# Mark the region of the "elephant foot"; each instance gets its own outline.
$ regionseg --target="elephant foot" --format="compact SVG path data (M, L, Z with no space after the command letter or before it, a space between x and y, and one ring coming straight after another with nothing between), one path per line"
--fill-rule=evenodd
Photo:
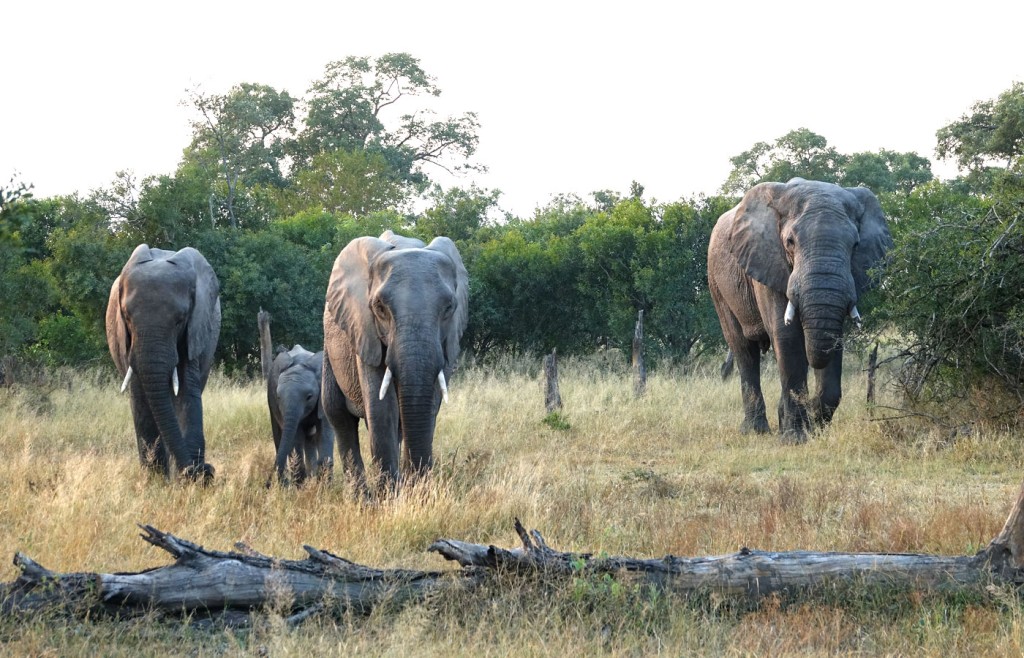
M189 481L196 482L204 486L211 485L215 474L215 468L208 463L190 465L181 470L181 476Z
M745 420L741 425L740 430L741 434L746 435L751 433L760 434L767 434L771 432L766 417L761 417L753 420Z

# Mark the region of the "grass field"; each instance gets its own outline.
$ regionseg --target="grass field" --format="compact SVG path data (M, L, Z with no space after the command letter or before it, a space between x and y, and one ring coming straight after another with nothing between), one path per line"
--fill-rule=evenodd
M21 551L57 571L133 571L168 563L168 556L140 540L135 523L148 523L211 548L227 550L239 539L266 554L300 559L304 542L371 566L452 569L425 548L439 536L509 546L517 544L511 521L517 516L557 548L642 557L712 555L748 548L972 554L986 545L1002 526L1024 474L1020 435L980 426L955 434L911 421L881 422L865 408L864 375L849 358L843 402L832 426L801 446L781 445L778 436L741 436L738 382L720 382L716 373L655 373L642 400L634 401L629 373L586 361L562 363L561 387L568 430L544 425L543 392L535 369L515 362L460 372L438 422L433 476L387 501L372 505L352 496L341 474L330 484L294 489L264 488L274 458L263 385L215 376L204 396L208 460L217 468L216 484L207 489L171 484L144 474L138 465L128 403L111 375L55 376L47 385L0 390L0 557ZM509 582L364 617L314 620L291 631L272 612L251 631L203 631L145 620L123 623L95 621L0 620L0 652L15 655L495 655L819 655L823 654L1018 655L1024 650L1024 609L1015 594L998 590L983 598L850 590L798 600L767 599L756 606L709 596L693 599L636 591L598 579L555 586ZM768 407L776 408L778 382L765 372ZM15 568L0 567L0 581L14 580Z

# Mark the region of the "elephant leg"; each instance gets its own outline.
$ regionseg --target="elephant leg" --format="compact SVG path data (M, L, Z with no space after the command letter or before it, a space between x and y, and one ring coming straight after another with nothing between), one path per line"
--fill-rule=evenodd
M351 471L362 482L365 477L365 470L359 447L358 432L358 418L349 412L345 398L334 375L329 359L324 358L321 396L321 403L326 417L332 431L332 442L336 436L340 460L344 468Z
M807 438L807 434L812 428L808 414L808 405L807 378L808 364L803 345L803 336L801 331L788 331L781 334L775 342L775 349L781 381L781 389L779 407L780 431L784 443L803 443Z
M140 462L143 466L165 476L169 476L169 461L167 449L160 437L158 428L152 413L143 396L141 385L132 380L131 408L135 429Z
M205 461L205 439L203 427L203 412L201 396L200 377L193 367L185 368L184 384L176 401L177 410L182 433L182 445L168 446L179 470L188 478L207 484L214 478L214 468Z
M740 428L741 433L746 434L752 432L762 434L770 432L760 378L761 353L759 344L755 341L746 341L745 344L732 349L733 357L740 376L741 393L744 412L744 419Z
M333 472L333 456L335 440L333 430L330 424L322 420L314 426L314 430L307 439L315 450L315 459L311 461L307 455L307 461L312 469L311 473L316 473L318 477L322 477L330 480Z
M815 425L822 426L830 423L835 411L839 406L842 394L841 389L842 361L843 353L841 343L836 349L831 359L825 368L814 370L816 383L814 396L810 404L814 417Z

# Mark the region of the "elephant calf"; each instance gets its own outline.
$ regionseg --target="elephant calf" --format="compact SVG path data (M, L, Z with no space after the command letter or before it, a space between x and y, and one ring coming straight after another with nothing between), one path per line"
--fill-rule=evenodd
M324 417L321 401L321 383L323 364L323 352L312 353L296 344L291 350L278 353L271 366L267 381L267 396L276 453L275 466L277 475L282 483L293 481L300 483L308 476L329 475L333 465L334 431ZM294 459L294 466L289 470L290 459Z

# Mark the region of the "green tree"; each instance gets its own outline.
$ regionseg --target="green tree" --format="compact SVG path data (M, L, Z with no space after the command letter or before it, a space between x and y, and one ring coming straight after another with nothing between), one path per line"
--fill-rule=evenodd
M896 193L908 194L921 185L933 179L930 161L914 152L901 153L881 148L877 153L861 152L852 154L844 162L838 183L847 187L865 186L877 194Z
M777 139L771 144L759 141L751 149L729 159L734 166L722 188L724 194L741 194L758 183L766 181L784 182L796 176L829 182L838 182L847 157L837 152L834 147L830 147L824 137L804 128L798 128Z
M351 57L328 63L322 78L313 83L306 97L308 111L303 129L289 147L297 171L309 168L318 153L365 151L384 157L392 179L416 193L423 191L431 181L423 165L432 164L448 170L483 169L469 161L477 149L479 124L474 112L439 119L429 108L420 107L400 116L390 126L384 116L404 98L439 96L441 92L433 78L422 69L417 59L406 53L389 53L377 58Z
M193 139L185 154L185 160L198 162L209 172L217 171L225 189L223 196L224 210L232 227L237 227L236 200L242 189L261 185L282 186L284 182L281 166L286 135L294 132L294 99L285 91L278 91L266 85L244 83L234 86L225 94L207 94L196 88L189 92L189 102L200 117L193 122Z
M389 164L383 155L362 150L338 150L316 153L307 167L299 170L294 174L291 187L281 193L286 211L315 210L331 213L362 215L377 211L399 207L405 199L405 187L393 177Z
M488 215L497 205L501 193L497 190L485 190L473 185L467 189L455 187L445 190L435 185L431 194L432 205L415 219L415 233L422 239L428 242L435 237L445 236L461 244L470 240L488 221Z
M943 159L954 159L960 168L972 172L981 171L999 162L1003 168L1011 166L1014 160L1024 154L1024 82L1014 82L1011 87L996 98L977 102L959 119L939 129L936 134L937 140L936 154Z

